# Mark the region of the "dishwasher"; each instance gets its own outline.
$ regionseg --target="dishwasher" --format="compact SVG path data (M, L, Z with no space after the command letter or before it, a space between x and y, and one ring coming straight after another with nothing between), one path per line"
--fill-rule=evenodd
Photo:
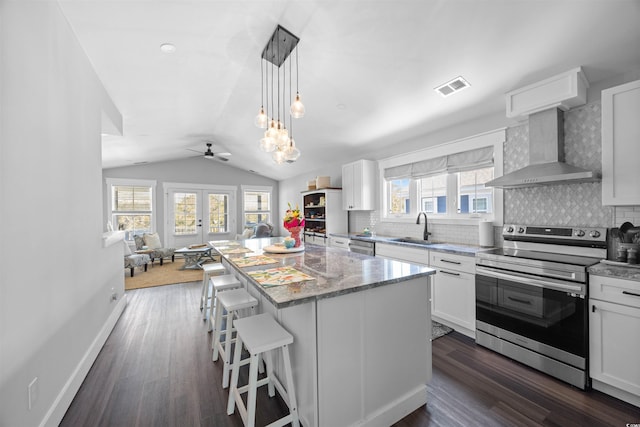
M353 252L373 256L375 256L375 242L371 241L354 239L352 238L349 243L349 251Z

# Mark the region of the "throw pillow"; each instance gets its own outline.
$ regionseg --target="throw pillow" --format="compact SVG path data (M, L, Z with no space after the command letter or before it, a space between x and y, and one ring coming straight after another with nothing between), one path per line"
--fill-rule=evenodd
M157 233L153 233L151 234L144 234L144 242L146 246L150 249L157 249L162 248L162 245L160 241L159 235Z
M136 248L136 250L141 250L144 245L144 241L143 237L139 235L135 235L134 237Z
M245 228L244 232L242 234L242 238L244 239L248 239L252 237L254 233L254 228L252 227L250 228Z

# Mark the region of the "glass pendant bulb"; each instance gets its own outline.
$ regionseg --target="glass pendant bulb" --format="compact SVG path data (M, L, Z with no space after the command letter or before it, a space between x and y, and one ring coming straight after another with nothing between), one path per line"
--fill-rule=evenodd
M301 101L299 92L298 94L297 92L295 100L292 104L290 108L291 116L295 118L300 118L304 117L305 112L305 108Z
M255 119L254 124L258 127L264 129L266 129L268 124L268 119L267 115L266 115L263 107L261 107L258 114Z
M295 142L293 138L290 138L289 145L285 151L285 161L288 163L292 163L296 161L300 156L300 152L295 146Z
M275 150L276 146L276 144L273 138L267 137L265 134L265 137L260 140L260 149L265 152L271 152Z
M277 138L278 134L278 131L275 120L272 119L269 126L268 130L265 133L265 137L271 138L273 139Z
M284 128L280 130L280 131L276 141L277 145L282 149L284 149L288 147L289 143L289 138L288 129Z
M283 151L279 149L275 151L274 151L272 155L272 157L275 163L280 164L284 163L285 161L285 155Z

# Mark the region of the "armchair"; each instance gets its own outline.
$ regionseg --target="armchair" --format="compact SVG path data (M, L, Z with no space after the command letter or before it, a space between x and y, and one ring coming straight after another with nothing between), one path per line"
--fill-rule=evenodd
M157 233L146 233L141 236L135 234L134 238L137 250L142 250L144 246L153 251L151 254L151 263L157 258L160 260L160 264L162 267L164 258L170 258L173 263L175 260L175 248L164 248Z
M140 266L144 266L144 271L147 272L147 266L151 261L151 257L147 254L136 254L132 253L130 248L126 241L123 241L125 247L124 252L124 265L125 269L129 267L131 277L134 277L135 268Z

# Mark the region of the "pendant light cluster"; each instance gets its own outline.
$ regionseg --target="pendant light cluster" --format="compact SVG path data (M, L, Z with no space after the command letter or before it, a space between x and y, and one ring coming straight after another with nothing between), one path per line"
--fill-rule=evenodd
M260 141L260 149L265 152L272 153L273 160L278 164L295 162L300 156L300 152L296 147L293 137L293 118L300 118L304 116L305 110L298 91L298 54L297 45L300 39L284 28L278 25L263 51L261 57L261 90L262 104L254 123L258 128L266 129L264 136ZM287 58L289 69L289 84L288 99L292 99L292 60L291 55L295 49L296 96L287 111L285 103L287 96L286 84L287 80ZM289 115L289 129L285 126Z

